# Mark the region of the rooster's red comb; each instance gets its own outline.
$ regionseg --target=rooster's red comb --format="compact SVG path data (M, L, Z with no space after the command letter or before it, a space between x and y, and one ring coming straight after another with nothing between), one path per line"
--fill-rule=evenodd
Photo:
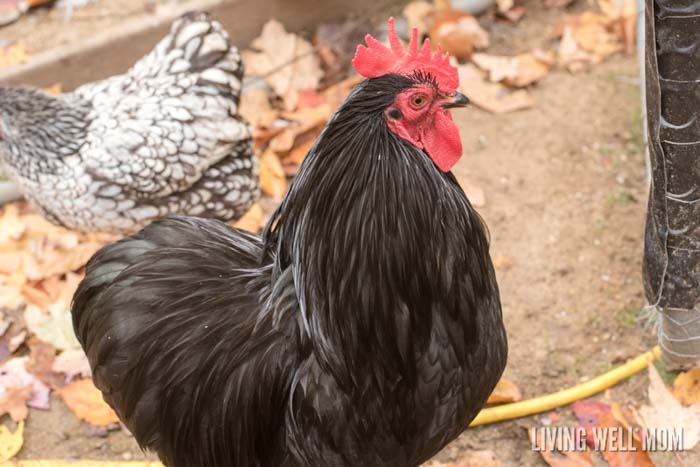
M389 49L369 34L364 38L367 46L358 45L352 63L355 69L363 76L369 78L374 78L390 74L410 75L417 71L432 75L437 81L440 88L456 90L459 84L458 70L450 64L448 54L443 54L439 47L435 53L431 53L430 39L425 40L420 51L418 49L418 31L414 27L408 49L404 48L395 30L393 16L388 21L388 36L391 48Z

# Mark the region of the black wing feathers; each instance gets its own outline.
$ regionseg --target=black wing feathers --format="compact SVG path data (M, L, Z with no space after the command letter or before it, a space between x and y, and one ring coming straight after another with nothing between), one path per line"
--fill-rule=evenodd
M136 235L104 248L88 263L86 276L75 295L73 307L74 327L93 367L95 383L143 447L156 451L169 467L250 466L276 454L268 441L279 437L295 353L296 334L286 324L291 314L266 312L265 303L270 304L270 267L261 263L261 245L259 237L232 229L221 222L190 218L170 218L154 223ZM294 304L294 296L281 298Z

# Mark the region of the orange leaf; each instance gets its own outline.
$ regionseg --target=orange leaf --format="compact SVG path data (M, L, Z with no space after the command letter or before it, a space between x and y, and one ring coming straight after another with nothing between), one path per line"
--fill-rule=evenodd
M25 369L41 381L51 387L59 387L63 385L65 378L61 375L53 371L52 367L56 357L56 349L51 345L33 337L29 340L28 345L30 349L30 358L25 364Z
M0 68L26 62L30 58L30 54L27 53L26 45L24 42L20 41L5 48L0 48Z
M430 37L434 44L439 47L444 51L457 58L466 59L470 57L475 49L488 47L489 43L489 35L479 24L477 20L471 14L456 10L446 10L436 13L430 33Z
M55 300L41 286L40 288L41 283L31 284L28 283L23 286L22 293L27 302L35 305L45 311Z
M354 86L363 80L363 76L356 74L340 82L329 87L323 91L323 95L331 111L334 111L345 99Z
M647 453L643 450L641 442L637 438L629 436L629 431L623 428L621 424L617 421L612 412L601 415L599 427L607 427L622 428L621 435L616 438L612 436L608 435L606 445L602 452L604 459L608 462L611 467L626 467L630 466L637 467L654 467L654 464L649 457ZM632 441L632 446L626 446L630 438ZM621 449L621 447L627 448L629 449Z
M244 215L233 224L233 227L256 233L260 231L264 224L262 207L258 203L254 203L251 207Z
M61 389L56 391L73 413L81 419L98 426L105 426L119 421L118 416L104 401L101 393L94 385L92 379L81 379L73 382Z
M471 60L480 68L488 72L490 81L495 82L502 82L510 86L519 87L525 87L543 79L549 73L549 66L545 63L539 60L534 54L530 53L522 54L514 56L506 56L494 55L483 53L475 53Z
M687 372L681 373L675 380L673 386L673 395L678 401L687 406L700 403L700 366Z
M487 403L501 403L514 402L522 400L522 394L519 388L511 381L504 378L501 378L494 389L492 393L489 397Z
M307 132L305 135L297 139L295 147L282 159L282 162L286 175L291 176L295 175L304 159L315 142L318 135L316 132Z
M0 274L10 274L19 271L30 281L37 281L57 275L80 269L97 250L113 237L100 234L84 234L53 225L38 214L21 212L22 203L12 203L5 206L0 217Z
M31 7L39 6L50 2L52 0L26 0L28 6Z
M620 404L614 401L611 405L611 413L616 420L628 431L631 431L635 439L639 442L641 442L641 434L643 430L642 426L638 422L633 412L629 410L622 408Z
M51 95L56 96L61 94L62 92L62 83L58 82L44 89L45 92Z
M306 107L295 112L283 112L280 116L291 122L281 133L273 138L270 142L270 149L275 152L281 155L290 151L293 147L298 137L309 131L324 126L332 114L332 107L326 103L317 107Z
M493 258L493 263L494 267L498 270L506 271L512 268L514 263L512 257L505 255L498 255Z
M622 413L619 407L613 406L602 402L590 400L576 401L571 407L580 425L586 429L588 444L594 443L595 437L594 430L601 428L614 429L604 438L605 446L597 446L602 450L602 454L606 461L613 467L633 466L638 467L653 467L654 465L646 452L642 450L642 446L638 439L635 439L616 417L621 417ZM628 445L631 439L632 446Z
M28 409L25 403L32 398L32 385L28 385L23 387L7 387L5 395L0 401L0 417L6 413L9 414L13 421L18 422L27 418L28 414Z
M279 159L276 154L270 151L266 151L260 158L260 168L259 172L260 176L260 185L263 192L277 201L281 200L287 189L287 185L286 176Z

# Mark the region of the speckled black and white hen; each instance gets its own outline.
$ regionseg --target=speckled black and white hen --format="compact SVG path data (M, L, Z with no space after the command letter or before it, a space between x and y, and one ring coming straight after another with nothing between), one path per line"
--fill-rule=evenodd
M259 196L257 160L254 155L249 128L237 113L243 69L239 54L220 24L203 13L189 13L175 22L169 35L125 74L82 86L73 92L54 97L34 89L0 87L0 160L4 170L18 185L25 196L53 222L74 229L122 232L133 231L160 217L171 214L182 214L230 220L241 216Z

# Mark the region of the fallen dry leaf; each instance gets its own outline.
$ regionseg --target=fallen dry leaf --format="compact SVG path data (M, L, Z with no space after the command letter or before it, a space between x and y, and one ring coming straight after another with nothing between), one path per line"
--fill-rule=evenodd
M269 115L272 110L272 107L270 103L270 94L264 89L255 88L255 89L246 90L241 96L239 109L240 115L252 125L257 126Z
M5 426L0 424L0 465L13 458L22 448L24 440L23 436L24 428L24 422L21 420L13 433Z
M33 390L31 385L21 387L11 387L6 389L4 397L0 397L0 417L8 413L13 421L18 422L26 419L28 415L27 401L31 399Z
M472 57L472 61L480 68L488 72L490 81L495 82L502 82L510 86L519 87L524 87L532 84L544 78L549 73L549 66L530 53L513 56L500 56L481 53L475 53Z
M486 196L484 190L479 186L475 183L466 177L461 176L457 177L460 185L464 191L472 206L479 208L486 205Z
M78 376L85 378L91 378L91 369L87 357L82 349L70 349L60 353L54 360L51 369L53 372L65 374L65 382L69 382Z
M456 10L446 10L436 13L431 31L430 32L430 37L434 44L452 56L462 59L467 59L471 56L475 49L480 49L488 47L489 43L489 35L479 24L477 20L471 14Z
M622 415L618 407L603 402L592 400L585 400L572 403L571 408L581 427L586 430L586 441L589 447L598 449L607 462L613 467L633 466L638 467L654 467L647 453L643 450L639 440L632 437L632 446L628 445L630 437L627 428L616 419ZM603 433L600 428L608 429L606 436L599 436L598 441L602 444L596 447L596 431ZM626 450L620 449L623 444Z
M558 62L560 66L564 67L571 72L577 72L584 69L593 62L594 58L580 47L575 38L572 27L565 27L563 31L557 52Z
M296 139L308 132L325 125L332 114L332 111L329 105L325 104L314 108L307 107L296 112L285 112L280 115L291 123L281 133L273 138L270 142L269 149L280 155L283 155L291 150L296 143Z
M498 255L493 258L493 264L496 269L506 271L511 269L514 263L512 257L505 255Z
M259 164L260 186L262 191L276 201L280 201L286 192L287 186L286 175L278 157L274 152L268 150L263 153L259 160Z
M514 0L496 0L497 7L497 11L500 13L504 13L513 8L515 3Z
M26 229L26 225L21 221L17 204L9 204L2 210L2 216L0 216L0 245L19 240L23 235Z
M544 50L540 48L534 48L531 53L534 57L539 61L551 67L557 64L557 60L556 53L551 50Z
M323 91L323 95L327 104L328 104L330 113L334 112L346 98L353 87L354 87L364 79L360 74L354 74L349 77L327 88Z
M62 83L58 82L44 89L45 92L51 95L56 96L61 94L62 92L63 86L62 88Z
M589 12L585 12L579 18L578 22L574 24L573 31L574 38L583 49L593 54L596 60L601 60L606 57L622 50L622 45L618 37L608 31L609 18Z
M254 203L251 207L244 215L234 223L232 225L237 228L255 233L259 233L264 225L263 212L261 207L258 203Z
M605 14L599 14L588 11L578 16L568 18L555 30L554 37L561 38L558 50L558 62L570 71L575 72L586 68L592 64L597 64L613 54L626 50L630 53L634 52L635 28L636 15L634 2L629 0L623 0L618 8L616 0L601 0L600 4Z
M0 68L23 63L29 60L30 56L27 51L26 45L23 41L19 41L11 45L0 49Z
M26 370L51 388L61 387L65 382L65 376L54 371L53 367L56 357L56 350L52 345L35 338L31 338L28 343L30 351L29 359L25 364Z
M6 308L11 309L15 309L23 305L25 302L22 291L22 287L8 282L9 276L0 276L0 308L4 309Z
M311 44L296 34L288 33L280 22L270 19L263 27L262 34L251 43L251 50L245 50L241 53L249 75L264 77L278 96L282 97L286 109L291 110L296 109L300 90L317 88L323 75L318 58Z
M593 447L593 440L592 429L601 425L601 420L603 416L611 413L611 406L606 403L590 399L588 400L582 400L574 402L570 407L580 425L587 430L587 435L586 439L589 446Z
M437 461L430 461L422 465L422 467L502 467L503 463L498 459L493 451L489 450L480 450L478 451L468 451L462 454L459 459L453 462L444 463Z
M16 271L8 275L0 274L0 307L15 308L22 306L26 304L26 298L23 293L24 288L27 284L27 280L22 271Z
M403 10L403 15L407 21L409 29L417 28L420 37L426 35L430 31L434 17L435 7L432 3L425 1L412 1L405 6Z
M52 224L38 214L21 214L18 206L23 203L9 203L0 210L0 232L5 232L0 243L0 275L11 275L20 272L24 280L37 281L56 275L80 269L95 252L108 241L113 239L113 236L101 234L81 234Z
M628 432L632 432L634 438L641 443L641 436L643 432L643 428L632 410L623 408L619 403L613 402L611 405L611 413L617 422L625 428Z
M44 342L50 344L56 349L60 350L78 348L79 344L75 337L72 325L72 318L70 312L70 304L73 294L82 278L81 274L67 273L65 279L55 281L57 290L48 289L46 301L52 301L47 307L41 308L33 303L27 306L24 313L24 320L28 329ZM55 283L51 279L48 284Z
M33 7L43 5L48 3L52 1L53 0L25 0L26 5L29 7Z
M51 344L57 349L62 350L76 348L80 346L74 334L69 305L62 303L56 303L49 306L48 314L33 305L27 306L24 314L24 318L28 329L34 334L42 340Z
M105 426L119 421L117 415L104 401L101 393L94 385L92 379L84 379L75 381L56 391L56 392L63 400L71 411L79 418L97 426Z
M26 370L25 366L30 358L25 356L12 358L4 363L0 368L0 399L4 398L10 388L22 388L28 386L32 388L31 396L27 401L27 405L34 408L49 409L49 388L33 375Z
M664 428L670 430L683 430L683 450L691 450L700 440L700 405L696 404L685 408L666 387L654 365L649 365L649 399L650 405L642 406L639 411L642 424L648 429Z
M609 27L612 32L618 37L624 45L627 54L633 54L635 49L636 31L636 17L637 6L635 0L598 0L597 3L603 14L611 20Z
M688 371L680 374L675 380L673 386L673 396L685 406L700 404L700 367Z
M56 349L61 350L79 348L79 344L74 334L70 309L70 304L74 293L83 277L81 274L67 273L64 279L58 280L48 280L44 282L47 291L48 297L52 302L45 309L33 304L28 305L24 313L24 318L27 328L41 340L52 345Z
M7 299L17 304L12 306L8 306L0 304L0 363L8 357L21 346L27 336L27 331L23 316L25 306L20 294L19 289L12 287L0 286L0 303Z
M306 133L295 141L295 145L290 152L285 155L282 161L283 168L287 176L293 176L295 175L304 159L315 142L321 130L320 127L317 132L308 132Z
M500 84L487 82L481 72L473 64L467 64L458 66L460 81L460 89L474 104L483 109L496 114L511 112L532 107L534 104L534 100L528 92L523 89L512 91Z
M516 384L511 381L504 378L501 378L486 402L490 404L516 402L522 400L522 393Z
M600 437L602 445L596 447L611 467L654 467L654 464L643 447L639 434L639 427L631 414L627 413L616 403L608 404L590 401L578 401L582 402L574 412L580 422L585 416L586 407L592 407L595 414L595 425L587 427L589 445L592 439L595 445L595 437L590 430L594 428L606 428L616 431L608 431L606 438ZM629 445L630 439L633 444Z

